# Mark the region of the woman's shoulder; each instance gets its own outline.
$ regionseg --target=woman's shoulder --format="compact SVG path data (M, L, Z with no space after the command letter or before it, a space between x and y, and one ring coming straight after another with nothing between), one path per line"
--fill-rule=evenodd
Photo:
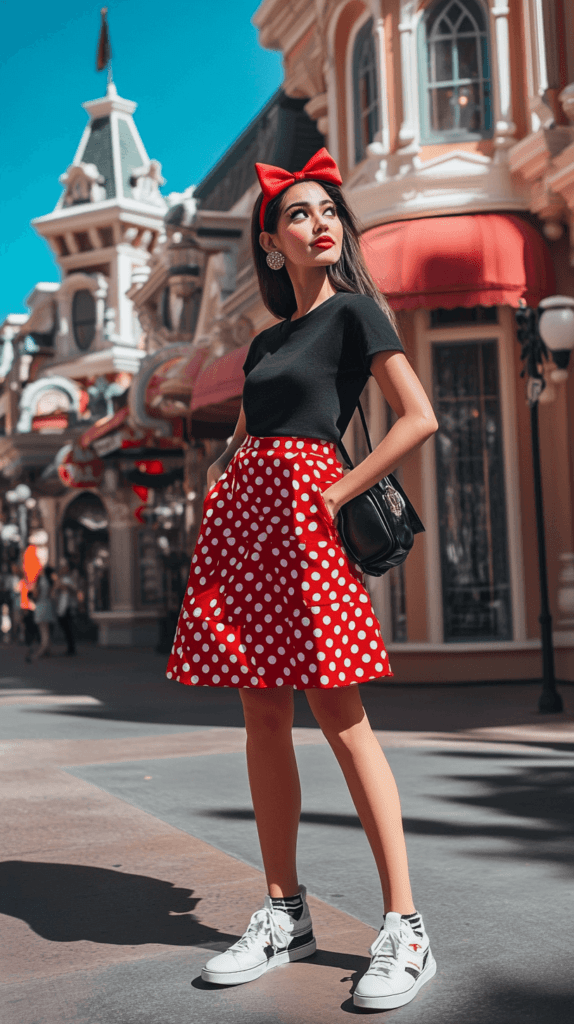
M282 321L279 321L255 335L250 344L242 367L246 376L254 366L257 361L265 355L267 348L276 337L281 327Z
M373 297L366 294L355 292L338 292L341 297L339 304L348 310L357 317L366 316L380 316L387 317L379 302Z
M270 326L264 329L254 336L250 345L251 350L256 350L259 346L263 346L268 342L274 338L280 331L284 321L277 321Z

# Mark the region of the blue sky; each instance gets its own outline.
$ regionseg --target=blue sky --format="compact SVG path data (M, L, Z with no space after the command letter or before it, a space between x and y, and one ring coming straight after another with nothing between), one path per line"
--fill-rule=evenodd
M199 0L108 0L115 83L121 95L139 103L134 118L150 157L160 160L167 183L163 192L179 191L202 178L281 83L281 55L261 49L251 20L258 0L224 0L218 5ZM0 120L3 174L0 204L0 320L9 312L25 312L24 300L38 280L58 280L59 276L47 245L29 226L30 219L53 210L61 191L57 180L71 162L87 118L81 103L105 94L106 75L95 71L95 56L100 20L100 4L78 0L59 0L55 2L0 3L0 93L3 98Z

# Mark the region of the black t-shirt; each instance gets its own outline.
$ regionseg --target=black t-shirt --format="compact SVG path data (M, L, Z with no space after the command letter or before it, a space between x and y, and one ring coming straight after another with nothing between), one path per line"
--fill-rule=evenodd
M338 443L347 428L369 375L371 359L376 352L391 350L404 352L403 347L387 316L372 297L354 293L338 292L308 313L293 321L285 320L263 331L253 339L244 364L245 380L243 398L247 433L256 436L292 436L313 437Z

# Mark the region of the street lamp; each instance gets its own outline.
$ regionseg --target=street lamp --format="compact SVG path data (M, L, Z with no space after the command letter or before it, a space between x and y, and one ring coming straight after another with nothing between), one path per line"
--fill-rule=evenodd
M541 713L557 713L563 711L563 701L556 688L552 634L552 621L549 604L546 552L540 458L538 407L540 397L546 385L543 374L543 360L548 360L549 351L556 366L550 377L557 382L566 378L570 353L574 346L574 299L562 296L553 296L542 301L536 311L521 300L516 315L518 339L522 346L521 357L525 365L520 376L527 376L527 397L530 410L531 432L540 589L540 617L543 664L543 685L538 706Z
M20 483L12 490L6 492L6 499L9 503L17 506L17 511L20 540L20 544L22 549L26 546L27 536L27 508L30 507L29 503L32 499L32 493L30 487L24 483Z

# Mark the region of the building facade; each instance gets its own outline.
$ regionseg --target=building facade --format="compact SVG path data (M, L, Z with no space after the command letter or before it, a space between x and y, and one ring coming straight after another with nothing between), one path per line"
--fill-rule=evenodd
M180 597L181 556L173 557L174 535L179 549L184 515L182 455L184 443L182 425L159 418L145 429L130 420L128 402L131 386L146 358L141 327L128 294L133 277L144 274L163 230L168 204L158 188L163 184L160 164L148 156L133 119L136 104L120 97L111 82L104 97L84 104L89 118L72 162L59 179L63 189L54 211L31 222L53 251L62 277L58 282L38 282L26 300L30 315L10 315L2 326L2 370L0 376L0 475L3 504L3 556L5 564L20 558L34 529L47 532L50 563L65 557L77 573L80 591L85 595L84 626L88 636L99 634L102 643L137 643L157 640L159 624Z
M573 248L574 244L574 9L558 0L350 0L281 2L264 0L254 17L262 46L282 51L287 95L309 97L305 109L318 125L342 171L346 191L364 226L364 252L374 276L396 311L408 355L434 404L441 427L435 438L402 466L402 480L428 528L402 569L371 585L397 678L425 681L536 677L540 671L536 540L528 415L513 312L521 296L534 307L546 295L574 296ZM558 676L574 679L572 485L573 381L558 383L550 362L540 415L549 572ZM381 440L390 416L375 387L367 394L373 439ZM366 451L355 427L356 454Z
M117 291L132 315L135 363L114 363L109 385L127 384L107 414L77 428L72 473L80 450L99 460L102 483L85 491L116 511L116 553L127 550L121 593L110 586L110 609L100 619L100 643L136 640L138 620L149 624L175 608L201 518L206 469L225 446L240 409L245 354L254 335L274 321L261 302L250 254L249 220L259 188L253 166L256 160L297 170L324 143L341 167L346 192L363 225L363 250L373 276L395 310L407 354L433 402L440 424L438 434L400 468L402 482L427 527L403 567L368 583L398 681L430 682L536 678L540 675L539 589L529 420L514 313L521 299L534 306L551 294L574 298L574 11L560 0L326 0L264 0L254 17L262 46L283 52L284 85L200 183L165 201L159 196L160 167L146 158L129 177L150 222L124 216L122 242L127 259ZM540 408L541 447L550 590L558 677L574 681L574 587L573 460L574 383L547 362ZM7 427L0 451L5 467L16 444L14 422L22 414L23 368L10 370L2 393ZM362 395L373 443L379 443L393 415L372 379ZM103 298L106 275L78 244L102 323L121 338ZM106 172L90 154L91 169L77 179L96 214ZM352 456L360 460L367 451L357 416L343 439ZM42 379L71 375L64 349L59 362L47 360L36 373ZM29 326L13 323L4 326L21 363ZM39 285L31 309L50 307L54 285ZM67 239L57 210L38 230ZM61 533L64 494L54 514ZM24 471L23 453L11 480ZM64 186L76 188L71 168ZM86 386L87 373L73 379Z
M515 0L507 5L481 0L327 0L323 2L266 0L253 17L263 46L282 51L285 74L279 113L286 117L291 102L316 125L315 141L324 140L342 170L345 190L363 225L363 251L375 279L395 310L407 354L433 402L441 425L437 436L401 466L402 481L428 528L402 569L368 582L398 680L425 681L534 678L540 674L539 595L529 418L513 313L522 299L534 306L551 294L574 297L572 261L574 39L572 11L558 1ZM209 345L212 352L194 379L190 400L190 429L195 435L231 431L240 400L245 337L273 323L259 298L246 242L210 255L196 278L203 282L192 349ZM540 416L550 586L559 677L574 679L574 545L572 515L572 383L547 363ZM290 133L286 123L277 124L274 155L263 156L252 140L262 139L272 122L269 110L257 119L193 193L194 209L180 210L171 243L199 237L201 220L219 212L219 224L240 232L239 218L247 218L259 189L251 168L254 158L299 170L304 153L285 152ZM379 442L393 419L373 380L363 395L374 443ZM354 420L344 440L357 459L367 454L360 426Z

